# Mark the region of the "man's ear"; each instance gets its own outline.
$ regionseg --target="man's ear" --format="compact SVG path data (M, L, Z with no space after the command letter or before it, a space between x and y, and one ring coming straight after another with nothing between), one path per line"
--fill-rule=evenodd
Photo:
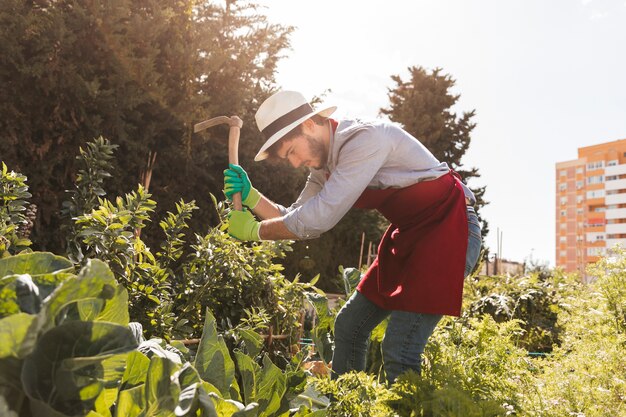
M310 134L309 135L313 133L315 126L315 122L310 118L302 122L303 133L308 134Z

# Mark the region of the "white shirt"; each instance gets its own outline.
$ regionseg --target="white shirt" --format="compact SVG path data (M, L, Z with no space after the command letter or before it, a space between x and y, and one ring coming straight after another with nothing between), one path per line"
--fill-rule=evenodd
M331 131L328 159L325 169L311 169L305 186L297 200L288 208L279 205L285 226L293 233L301 239L315 238L335 226L354 204L365 189L403 188L421 181L433 180L447 174L450 170L447 163L438 161L424 145L396 124L383 121L378 121L365 123L353 120L340 121L334 136ZM464 186L465 195L474 203L475 198L472 192Z

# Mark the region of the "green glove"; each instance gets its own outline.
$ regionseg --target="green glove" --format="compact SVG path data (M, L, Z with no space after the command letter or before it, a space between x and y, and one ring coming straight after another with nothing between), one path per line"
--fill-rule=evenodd
M224 170L224 193L230 201L232 198L232 194L241 193L243 205L252 208L256 207L261 197L260 193L253 187L245 170L240 165L229 164L229 169Z
M260 240L259 234L260 222L256 221L255 217L248 210L238 211L232 210L228 216L228 231L231 236L243 241L256 241Z

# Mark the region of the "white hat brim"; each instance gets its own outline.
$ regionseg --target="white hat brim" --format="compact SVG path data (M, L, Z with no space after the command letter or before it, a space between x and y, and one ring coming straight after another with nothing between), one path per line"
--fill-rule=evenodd
M318 114L323 117L328 117L336 111L337 107L333 106L325 107L325 106L320 110L313 110L308 114L294 121L277 132L272 135L263 145L255 157L253 161L260 161L264 160L270 155L265 151L269 148L297 126L314 115Z

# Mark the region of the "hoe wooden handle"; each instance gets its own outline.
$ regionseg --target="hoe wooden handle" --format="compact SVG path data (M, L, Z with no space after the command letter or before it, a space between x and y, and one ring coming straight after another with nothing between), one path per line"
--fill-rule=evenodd
M229 123L229 138L228 145L229 159L229 163L239 165L238 156L238 147L240 134L240 130L243 122L240 118L236 116L232 116L230 119L231 123ZM233 206L235 210L242 211L243 208L242 203L242 198L241 193L236 193L232 195Z
M240 132L243 122L238 116L220 116L198 123L194 125L194 133L196 133L211 127L222 124L229 124L229 142L228 146L229 154L229 163L238 165L238 147ZM237 193L232 196L233 205L235 210L241 211L243 210L241 193Z

